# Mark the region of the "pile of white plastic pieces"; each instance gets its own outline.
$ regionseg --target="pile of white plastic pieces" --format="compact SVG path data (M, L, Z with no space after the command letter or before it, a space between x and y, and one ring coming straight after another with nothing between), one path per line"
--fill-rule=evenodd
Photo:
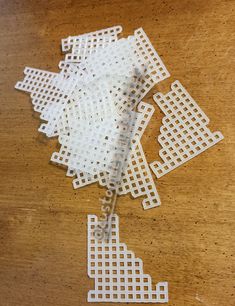
M103 186L108 186L111 167L115 153L125 151L126 155L120 178L121 182L117 191L119 195L130 193L134 197L143 197L143 208L148 209L160 205L160 201L150 168L158 178L199 154L224 138L220 132L211 132L207 127L209 120L178 80L172 83L171 90L165 95L157 93L153 99L165 114L158 139L162 147L159 153L162 161L156 161L148 165L141 144L141 139L154 111L154 107L142 101L143 97L148 93L153 86L168 77L169 73L142 28L136 30L133 36L117 39L122 29L118 26L78 36L72 36L62 40L62 51L66 53L64 60L59 63L60 73L55 73L26 67L24 81L16 83L16 88L30 93L35 111L40 112L43 122L38 130L50 137L57 137L61 146L59 151L52 154L51 161L67 167L67 176L74 177L73 184L75 189L96 182ZM143 273L143 265L141 259L135 257L134 253L128 250L125 244L119 242L118 216L113 214L110 241L98 241L91 235L98 217L88 215L88 276L95 279L95 290L88 292L88 301L97 302L168 302L167 282L157 283L156 289L152 289L151 277ZM129 139L127 147L122 135Z

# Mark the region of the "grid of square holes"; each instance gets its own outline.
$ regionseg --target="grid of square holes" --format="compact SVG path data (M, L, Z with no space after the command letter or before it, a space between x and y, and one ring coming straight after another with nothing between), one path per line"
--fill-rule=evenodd
M96 52L91 53L89 57L84 57L84 66L89 75L90 74L97 78L100 75L109 73L117 76L121 76L120 84L121 88L125 87L125 82L127 81L129 88L131 87L131 91L129 92L128 101L132 101L132 105L136 106L139 102L149 91L155 84L169 77L169 73L156 51L153 47L146 34L141 27L135 31L133 36L129 36L128 39L121 39L101 48L96 48ZM111 90L123 100L123 90L115 89L116 85L114 83ZM124 79L134 75L135 79L130 86L129 80ZM69 62L77 62L77 60L72 58L73 56L69 58ZM138 73L134 73L133 71L138 71Z
M69 119L67 124L64 124L65 133L59 136L59 141L62 145L60 152L54 154L51 160L56 161L54 158L55 156L58 162L64 164L63 154L67 161L65 165L71 168L83 170L88 170L88 162L90 167L94 167L98 165L94 161L94 157L97 156L97 161L99 164L99 168L94 170L90 169L90 174L102 170L104 172L106 165L101 162L107 162L108 152L112 153L111 148L115 143L120 142L120 135L124 133L125 138L127 133L123 130L121 134L120 128L124 129L125 126L122 127L123 116L117 115L117 121L112 124L109 111L107 114L108 117L104 118L105 112L103 112L102 123L100 119L101 126L98 122L95 116L95 125L90 125L87 117L86 122L76 119L74 124L69 124ZM129 117L128 123L132 122L132 126L129 127L130 130L140 137L141 137L154 111L153 107L147 103L141 102L138 106L139 113L132 112L133 116ZM68 156L72 156L73 160L71 164L69 161ZM117 124L119 124L119 129L115 128ZM96 112L99 117L98 108ZM88 112L88 114L92 114L94 112ZM70 134L66 137L66 132ZM107 125L104 124L108 120ZM70 119L73 114L70 114ZM81 158L83 154L84 158Z
M116 121L112 118L106 118L101 122L94 125L90 125L83 121L80 130L71 131L69 136L59 137L59 140L62 145L59 152L53 153L51 160L56 162L78 170L82 170L94 174L101 171L106 171L109 169L113 154L118 150L127 151L126 145L119 141L121 134L124 138L126 134L124 130L125 126L122 125L121 121L123 121L123 116L119 116ZM137 117L133 120L133 126L130 127L131 133L136 129L135 125Z
M99 61L100 57L95 54L91 54L91 58L85 59L83 64L70 63L64 67L60 74L47 73L42 71L31 69L26 70L26 78L22 83L32 82L31 90L34 102L37 106L37 110L41 112L41 118L49 122L41 124L39 131L46 133L48 137L59 135L59 139L62 144L61 151L52 158L59 163L66 164L69 168L69 175L73 174L75 171L79 173L88 172L80 165L85 162L81 159L79 166L76 162L69 163L70 159L74 161L74 152L70 148L73 144L73 140L68 144L68 138L70 135L69 116L71 115L68 111L77 97L74 98L73 91L82 80L85 85L92 81L106 72L115 73L115 77L110 79L108 84L111 97L115 102L121 112L125 111L127 107L133 109L139 102L141 97L145 95L150 89L153 84L169 76L162 62L142 29L138 29L133 36L117 41L113 41L114 45L118 44L122 47L115 51L116 46L111 54L100 54L102 61ZM123 183L119 191L122 194L129 192L135 197L144 195L148 197L143 202L144 209L150 208L160 204L159 198L147 164L140 143L136 147L139 155L137 156L133 150L132 154L133 164L128 165L130 168L123 178ZM105 184L104 177L101 177L100 172L107 161L105 159L103 165L101 161L101 168L96 169L91 174L99 176L100 185ZM68 39L64 44L68 50L70 45L73 46L74 39ZM148 120L142 120L139 124L138 129L143 130L142 125L145 129ZM139 167L137 177L133 176L133 171ZM108 45L101 50L111 50ZM77 180L75 184L79 186L81 181ZM108 56L113 56L115 60L110 60ZM89 181L93 180L90 174L89 175ZM94 57L97 61L90 60ZM134 166L136 162L139 166ZM87 170L91 173L91 168ZM106 70L102 65L105 64ZM137 179L137 183L133 182Z
M65 39L62 39L62 51L66 52L72 49L72 52L65 55L65 60L60 62L59 67L61 68L65 67L68 63L79 63L86 59L89 55L96 52L99 48L103 48L107 46L111 43L117 41L118 35L122 30L121 26L116 26L110 28L77 36L71 36Z
M15 88L31 93L38 92L37 88L40 87L45 87L45 83L50 83L54 78L57 74L55 73L50 72L38 69L27 67L24 70L25 77L23 81L20 81L16 83Z
M89 73L97 77L101 74L106 73L122 76L121 82L123 81L125 77L133 77L132 83L127 84L130 90L129 93L129 100L136 106L139 102L150 90L155 84L170 76L165 66L150 42L145 32L140 28L135 31L133 36L129 36L128 39L121 39L106 47L98 50L95 54L93 54L84 62L84 66ZM121 88L125 87L123 83L121 84ZM123 94L122 90L119 94Z
M135 198L137 197L144 196L142 203L144 209L149 209L160 205L160 199L155 185L147 162L140 142L136 136L135 143L130 154L130 159L126 170L122 175L119 189L117 190L117 194L121 195L129 193ZM98 181L101 186L107 186L109 180L109 176L107 172L102 172L97 174L93 176L82 172L76 173L77 178L73 180L73 185L75 189Z
M55 152L52 157L52 160L55 162L64 164L67 159L67 166L69 167L68 174L70 176L76 173L77 177L73 182L74 188L80 188L89 184L99 181L101 185L106 185L108 178L105 172L98 173L100 174L91 175L83 171L79 171L68 164L68 157L72 154L67 149L63 151L63 155L61 153L63 149L62 147L59 153ZM146 170L147 169L147 174L146 181L144 186L148 186L147 192L149 201L145 199L143 203L145 210L148 206L150 208L156 206L160 204L160 200L158 195L150 172L148 166L147 162L145 163L146 169L143 170L143 164L139 171L141 171L141 177L146 176ZM135 135L140 139L152 116L154 109L152 105L142 102L138 105L137 109L139 112L139 117L136 126L137 126ZM137 191L132 191L132 188L128 188L127 183L125 178L125 184L123 180L123 188L120 188L120 192L123 194L130 192L132 192L134 197L138 197ZM141 152L135 153L144 157L144 161L146 161L143 150L140 145L133 147L134 152L132 155L134 159L135 148L140 148ZM139 191L140 195L144 195L143 186L142 182L140 182ZM131 166L130 166L127 174L128 182L130 182L130 172ZM133 161L134 165L137 161ZM71 167L73 170L70 172ZM140 175L138 173L138 178ZM142 187L142 192L140 191Z
M97 54L91 55L86 59L82 65L77 65L73 63L64 66L60 74L56 74L36 69L26 68L25 72L26 76L23 82L17 82L16 88L27 91L31 91L32 101L35 110L41 113L41 119L48 121L40 126L39 130L50 137L59 135L58 127L59 121L65 107L69 102L68 94L72 93L72 87L81 82L78 81L88 82L106 74L113 74L120 77L119 80L115 77L109 82L110 92L111 96L115 99L121 112L128 108L134 108L155 83L169 76L162 62L156 53L143 30L139 29L135 31L135 35L125 39L117 40L117 35L121 30L120 26L113 28L96 32L97 36L101 38L103 34L115 37L110 46L102 48L97 48ZM70 38L64 41L64 49L74 46L76 39ZM85 35L80 39L84 39L90 35ZM92 38L94 33L89 33Z
M137 139L135 148L131 152L131 156L129 164L123 176L122 183L118 194L125 194L130 192L133 197L146 196L142 203L144 209L149 209L160 205L160 199L155 185L147 162L140 142Z
M92 87L93 101L97 101L97 93L93 91L98 88L99 94L101 99L105 92L105 87L110 95L106 97L105 109L99 102L99 113L108 113L107 109L110 109L111 105L110 101L115 101L116 108L120 110L125 110L124 102L125 98L122 96L123 100L115 94L115 89L114 87L110 94L110 85L107 81L107 86L105 86L106 79L101 85L103 86L98 86L98 80L94 83L89 83L91 86L86 85L83 97L75 94L76 92L81 91L81 88L74 92L73 93L71 85L75 85L74 79L70 80L64 79L63 71L59 74L52 73L37 69L29 68L25 68L25 77L23 81L16 84L16 88L22 90L27 91L31 93L32 101L35 110L41 113L41 118L49 123L43 123L38 130L45 133L49 136L57 136L60 130L66 128L65 121L66 118L59 118L62 117L67 117L69 108L74 104L67 105L71 99L76 100L76 103L79 99L81 107L81 102L85 99L84 95L88 96L89 87ZM92 111L89 115L97 111L93 102L92 106ZM67 94L71 90L69 99ZM71 72L76 73L76 68ZM62 107L66 104L66 108ZM86 106L91 105L86 103ZM86 115L87 113L82 115Z
M23 81L19 82L15 85L15 88L31 93L32 103L34 106L34 110L41 113L40 118L48 122L49 124L43 123L40 128L41 131L48 134L48 136L55 136L54 132L56 128L57 121L62 110L63 106L67 104L69 100L67 93L68 88L72 88L71 82L64 82L60 75L42 70L26 67L24 71L25 77Z
M147 63L149 79L149 83L147 84L151 85L151 79L155 83L157 83L161 81L170 76L170 75L166 68L161 59L152 45L149 39L146 34L142 28L138 28L140 29L135 30L134 34L136 41L135 43L136 47L135 49L137 54L144 59L145 63Z
M127 39L123 38L116 41L109 45L104 48L99 48L96 53L91 54L84 62L84 65L87 72L97 78L104 75L115 75L132 76L135 68L141 71L141 64L139 58L135 53L133 44L135 40L132 36L131 39Z
M219 132L212 133L207 126L209 119L178 80L171 84L171 91L165 95L158 93L154 96L154 99L165 115L162 121L163 124L160 129L160 133L158 140L162 147L159 154L163 161L163 162L155 161L149 165L158 178L176 168L196 156L223 139L223 135Z
M131 83L128 79L126 82L123 75L120 81L113 85L113 91L116 96L122 101L122 106L128 107L128 105L133 107L137 105L142 98L148 93L155 84L161 81L170 76L170 75L162 61L153 47L146 34L141 27L134 32L134 36L128 37L133 54L131 55L131 59L133 63L133 70L130 70L129 74L131 74L133 79ZM125 82L127 83L128 93L125 92L125 94L128 99L123 101L123 91L117 91L118 87L125 88Z
M167 282L159 282L156 286L155 290L152 289L152 284L151 277L143 272L143 264L141 259L135 257L135 254L127 248L126 244L119 242L119 220L117 215L113 215L111 221L111 235L108 241L95 239L93 232L98 219L95 215L88 215L88 275L95 280L95 289L88 292L88 302L120 302L153 303L163 303L168 302L168 287Z
M120 140L121 135L126 138L130 134L136 133L136 135L141 135L146 127L151 117L154 110L152 106L145 103L144 102L140 103L138 109L140 113L133 112L126 114L110 116L111 112L107 112L107 116L105 117L106 111L99 115L99 107L95 109L93 99L90 108L87 99L85 105L88 115L92 115L95 110L95 118L84 118L87 120L80 120L81 116L79 112L79 117L71 120L75 120L73 124L70 123L70 119L74 114L74 108L67 119L63 119L68 123L64 123L65 132L59 136L59 141L62 145L59 152L53 153L51 160L74 169L87 172L94 174L98 172L108 170L114 151L117 146L119 150L123 147L122 143ZM127 135L126 126L128 121L129 131ZM98 95L102 102L102 91ZM92 96L96 102L99 101L96 96ZM110 101L108 99L108 105L110 105ZM65 135L67 130L69 135ZM80 108L81 103L77 104ZM104 86L102 86L102 90L104 91ZM101 120L97 120L101 116Z
M65 109L58 124L59 135L70 135L70 140L72 137L71 133L75 133L77 131L81 131L86 132L85 128L89 125L95 126L104 120L110 117L111 114L117 113L115 104L111 97L106 81L101 79L94 82L92 82L83 87L76 87L70 95L70 102ZM59 143L63 144L63 141Z
M99 129L98 122L95 123L95 128L83 121L77 120L77 125L72 124L73 128L72 130L69 125L64 124L70 136L62 135L59 136L59 141L62 145L62 146L59 152L55 152L52 156L52 161L62 164L74 169L86 171L89 163L93 162L88 166L93 167L97 166L94 162L94 157L97 155L97 161L100 165L98 169L94 170L89 168L92 173L99 171L101 166L103 171L106 166L102 162L107 162L107 155L111 145L113 146L115 138L118 142L120 135L117 129L115 132L115 125L108 124L105 129ZM141 137L154 111L153 106L143 102L141 102L138 107L139 113L132 112L133 114L132 119L133 126L129 127L140 137ZM105 118L103 118L102 124L100 127L105 127ZM110 121L110 113L107 113L108 119ZM118 116L117 118L123 119L123 116ZM69 157L73 157L72 164L71 161ZM101 149L101 156L98 156L100 153ZM104 149L107 151L105 155ZM94 121L97 121L96 117ZM83 154L84 158L81 158ZM86 161L83 160L85 157ZM91 144L91 139L93 140Z
M45 133L48 137L57 136L59 135L59 129L64 128L64 119L62 115L66 114L68 105L69 105L74 97L73 95L76 88L81 81L81 79L88 79L87 74L85 74L83 67L78 67L71 63L68 67L63 68L59 74L49 72L42 70L27 67L24 71L25 77L23 81L19 82L15 85L15 88L31 93L32 103L34 106L34 110L41 113L40 118L43 120L49 122L41 124L39 131ZM77 91L82 91L84 86L82 84ZM93 86L95 88L94 83Z
M117 39L118 34L122 32L122 27L120 26L116 26L112 27L88 33L82 35L74 36L70 36L62 40L61 45L62 43L62 51L65 52L69 51L70 49L74 50L78 49L80 50L85 49L85 50L89 49L93 49L97 47L97 44L101 43L103 40L104 44L107 40L116 41Z

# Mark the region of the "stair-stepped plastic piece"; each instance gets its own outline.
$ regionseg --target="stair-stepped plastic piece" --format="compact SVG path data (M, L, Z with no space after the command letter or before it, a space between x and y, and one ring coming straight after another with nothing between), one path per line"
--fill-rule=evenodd
M136 257L134 253L127 248L126 244L119 241L119 219L116 214L112 215L111 224L111 234L109 240L98 240L94 237L93 233L98 220L96 215L88 215L88 276L95 280L95 289L88 292L88 302L114 302L151 303L164 303L168 302L168 282L159 282L153 290L151 276L143 272L143 263L141 259Z
M211 147L223 139L223 136L221 132L211 132L207 126L209 123L209 119L178 80L171 84L171 91L164 95L160 93L155 94L153 98L165 115L162 121L163 124L160 129L160 134L158 137L158 141L162 147L159 154L163 162L155 161L149 165L157 177L157 179L169 172Z
M34 106L34 110L41 113L40 118L43 120L48 121L48 123L44 123L40 126L39 131L43 132L49 137L57 135L57 123L63 110L63 108L69 101L69 97L67 93L73 90L75 83L73 79L65 81L63 74L63 71L59 74L46 71L34 68L26 67L24 71L25 77L23 81L17 82L14 88L28 92L29 92Z

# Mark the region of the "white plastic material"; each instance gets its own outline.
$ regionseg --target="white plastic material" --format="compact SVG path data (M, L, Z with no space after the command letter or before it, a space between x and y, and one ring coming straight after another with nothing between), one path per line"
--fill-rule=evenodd
M140 119L136 121L137 126L135 132L135 138L131 149L129 163L125 171L122 176L122 180L118 192L119 195L130 193L135 198L141 196L147 197L142 202L144 209L152 208L160 205L160 199L155 185L139 139L140 139L154 111L153 106L143 102L141 102L138 107L138 111L142 113ZM95 174L94 175L86 173L83 171L76 171L76 167L74 170L74 165L69 164L69 158L72 154L64 146L59 153L53 153L52 157L52 161L69 166L68 174L73 176L75 170L77 178L73 180L73 185L75 189L88 185L95 182L99 182L99 185L106 186L108 182L108 173L103 171ZM70 172L72 167L72 172Z
M131 37L118 39L118 35L122 30L121 25L110 28L77 36L70 36L62 40L62 50L67 53L64 60L59 63L61 71L57 73L26 67L24 80L16 84L16 88L30 93L34 110L40 113L40 118L44 121L38 129L49 137L57 136L61 146L59 152L54 152L51 160L68 168L66 175L74 178L73 187L78 188L96 182L103 186L108 186L112 174L110 170L114 155L121 150L124 156L120 183L117 188L117 195L130 193L134 198L143 197L142 205L145 210L160 205L160 199L140 142L141 137L154 111L154 107L141 101L154 85L169 77L169 73L142 28L137 29ZM128 250L126 245L119 242L119 224L117 215L112 215L111 240L96 240L93 236L93 231L98 220L96 216L88 215L88 275L95 280L95 288L88 293L88 302L116 302L163 303L168 301L168 286L166 282L159 283L153 289L150 275L144 274L142 260L135 257L134 253ZM223 139L223 135L219 132L212 133L207 127L209 120L181 84L177 81L172 84L170 92L165 95L158 93L153 97L165 115L158 140L162 146L159 154L164 162L151 162L151 167L158 178L164 175ZM127 132L126 136L130 141L126 144L123 138L119 138ZM124 126L127 120L129 125Z
M119 238L119 220L117 215L112 216L111 236L108 241L95 239L93 232L98 220L95 215L88 215L88 275L95 280L95 289L88 292L88 302L117 302L148 303L164 303L168 302L168 282L159 282L153 290L151 277L143 272L143 263L140 258L136 258L134 253L128 249L125 243L120 243Z
M127 168L123 174L120 186L117 191L117 194L121 195L129 193L135 198L141 196L145 196L142 203L144 209L149 209L160 205L160 199L155 185L147 162L141 145L137 137L135 140L135 145L130 153L130 161ZM99 182L99 184L106 187L109 181L109 177L107 172L102 172L95 175L92 175L81 172L78 173L76 172L77 178L73 180L73 185L75 189L88 185L95 182Z
M23 81L16 82L15 88L24 91L31 93L32 103L34 106L34 110L41 113L48 104L52 103L57 103L57 99L55 102L55 95L59 93L61 89L52 89L52 82L57 75L58 74L34 68L26 67L24 70L25 77ZM57 98L60 100L60 97Z
M171 91L164 95L161 93L154 94L154 99L165 115L162 121L163 124L160 129L160 133L158 140L162 147L159 154L163 161L163 162L156 161L150 164L150 167L158 178L178 167L217 143L223 139L221 132L211 132L207 126L209 123L209 119L178 80L171 84Z
M73 98L77 103L75 92L83 90L89 83L96 82L101 78L106 78L107 85L112 99L121 112L128 107L134 109L136 106L152 87L155 84L169 76L169 74L164 65L149 41L143 29L136 30L134 34L127 39L121 39L116 41L116 34L120 32L120 27L116 27L113 31L115 38L110 44L101 48L98 47L96 52L91 54L78 65L77 63L70 63L65 65L60 74L49 73L35 69L25 68L26 77L22 82L18 82L16 88L24 90L28 89L31 93L35 110L41 112L41 118L48 122L41 125L39 131L44 132L48 137L59 135L58 126L62 124L61 117ZM64 49L68 48L75 41L73 38L64 41ZM84 36L83 39L88 36Z
M106 186L110 165L116 149L124 151L124 147L117 148L120 134L126 129L121 124L130 113L130 132L132 139L135 134L136 139L131 141L128 148L131 153L125 159L125 164L127 168L123 170L122 183L118 191L121 194L131 193L133 197L144 196L143 205L145 209L158 206L160 202L144 153L138 139L142 134L154 109L146 104L140 102L143 96L147 94L153 85L166 78L169 74L160 58L154 49L142 28L135 30L134 35L127 38L118 39L118 35L121 31L121 26L111 28L86 34L76 37L70 37L62 41L62 51L70 51L79 56L79 60L64 63L61 72L57 74L30 68L25 68L25 77L23 81L16 84L17 88L31 93L32 101L35 110L41 113L40 118L44 121L38 129L49 137L57 136L61 146L60 151L53 154L52 160L68 167L67 176L78 175L73 183L75 188L82 187L84 183L82 177L86 177L86 183L97 180L101 185ZM134 112L138 104L139 113Z
M59 152L53 153L51 160L77 170L88 172L95 175L98 172L108 170L114 151L121 149L120 138L122 136L132 139L133 135L141 136L151 117L153 112L153 107L143 102L137 107L140 113L132 112L132 115L118 114L112 116L107 111L107 115L99 118L99 110L97 109L95 118L77 118L74 114L70 114L66 129L70 135L64 135L59 137L59 141L62 145ZM129 129L128 133L125 131L126 125L121 124L126 116L126 121L129 125ZM89 109L89 101L85 100L85 105L88 104L87 109ZM99 102L102 102L102 96L100 96ZM93 111L87 113L93 115ZM82 113L86 114L86 110ZM105 114L104 109L102 114ZM78 104L79 107L82 104ZM95 105L94 101L92 104Z
M54 100L58 91L53 85L47 85L51 82L54 84L55 74L35 69L26 68L25 70L26 76L24 82L18 82L16 87L20 89L26 90L32 93L33 102L38 111L44 112L45 107L49 108L50 103L55 103ZM140 154L144 161L147 172L141 171L144 173L137 173L137 178L141 177L137 184L137 188L134 188L135 184L133 167L128 168L127 183L125 178L123 181L122 186L119 192L123 194L130 192L134 197L143 195L147 195L147 199L143 203L145 209L160 205L160 201L145 158L139 143L139 150L141 151L135 154ZM136 130L137 135L141 136L151 117L153 112L153 107L142 102L137 109L144 115L138 120ZM65 164L59 154L56 159L54 154L52 160L72 167L77 166L73 164L69 165L65 157ZM71 152L62 147L60 151L62 155L66 157ZM76 188L80 186L79 180L75 180L74 185ZM102 177L103 174L100 174L100 183L104 185ZM104 158L105 154L100 155L100 159ZM132 154L133 158L138 161L138 158ZM60 102L59 97L56 101L56 104ZM143 185L142 182L143 179L147 180ZM82 120L82 127L86 126ZM87 157L86 152L84 152L84 156ZM140 165L138 162L139 170L140 172ZM83 115L87 114L84 110ZM89 170L85 168L81 168L84 170ZM45 101L42 105L41 101ZM61 95L58 92L58 97ZM73 123L71 126L75 126ZM98 169L103 171L104 169ZM48 91L50 88L51 92ZM133 163L135 163L134 159Z
M65 60L60 62L59 66L64 67L68 63L72 62L73 63L79 63L86 59L89 55L95 52L99 49L105 47L111 43L117 41L118 35L122 30L121 26L118 26L110 28L77 36L69 37L65 39L62 39L62 51L66 52L70 49L72 49L71 53L65 54Z
M117 39L118 34L122 32L122 27L120 26L115 26L113 27L112 27L96 31L84 34L77 36L70 36L64 39L63 38L61 43L62 47L62 51L65 52L69 51L70 49L74 50L75 49L92 49L98 47L100 47L99 43L104 41L105 42L106 42L108 37L111 42L118 40Z
M43 70L26 67L24 71L25 77L23 81L19 82L15 85L15 88L31 93L32 103L34 106L34 110L41 113L40 118L44 120L48 121L48 124L43 123L39 129L41 131L46 133L48 137L57 135L56 130L57 121L63 109L63 106L67 105L69 100L68 93L69 90L72 90L72 84L66 83L68 82L63 82L63 78L59 79L59 75L55 73L49 72Z
M122 81L125 81L124 77L135 75L135 80L132 85L131 96L134 100L136 106L140 100L145 96L154 85L168 77L170 75L156 51L153 47L142 27L134 31L134 36L131 36L126 39L121 39L113 42L101 48L97 48L95 52L90 54L87 58L83 60L84 68L88 74L95 78L105 74L111 74L117 76L122 76ZM70 62L76 63L78 61L70 59ZM121 83L121 88L126 85Z

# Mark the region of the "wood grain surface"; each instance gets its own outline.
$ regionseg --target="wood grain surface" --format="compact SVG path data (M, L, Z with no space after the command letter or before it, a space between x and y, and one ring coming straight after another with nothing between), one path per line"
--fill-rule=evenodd
M86 228L87 214L100 214L100 199L106 190L94 184L75 191L72 187L70 178L65 178L65 170L49 163L52 152L58 148L57 140L47 139L38 133L39 118L33 111L29 96L14 89L15 83L23 78L23 68L29 66L58 72L58 63L62 58L59 40L70 35L75 35L119 24L123 26L123 36L130 35L134 30L142 25L172 76L153 88L144 101L153 104L152 94L158 91L167 92L171 83L178 78L211 120L210 127L213 131L220 130L225 138L222 142L158 180L157 185L162 203L160 207L143 212L140 198L134 200L128 195L119 197L116 210L120 217L120 239L144 261L144 271L152 276L153 284L162 281L169 281L169 306L230 306L235 305L234 288L234 244L234 210L234 97L235 1L187 0L158 1L114 0L95 1L91 0L66 1L0 0L0 161L1 180L0 187L0 306L63 306L88 305L86 300L88 290L93 289L94 283L87 275L87 255ZM155 113L142 139L142 143L149 163L158 158L159 145L156 141L163 115L155 104ZM107 306L112 304L99 303Z

